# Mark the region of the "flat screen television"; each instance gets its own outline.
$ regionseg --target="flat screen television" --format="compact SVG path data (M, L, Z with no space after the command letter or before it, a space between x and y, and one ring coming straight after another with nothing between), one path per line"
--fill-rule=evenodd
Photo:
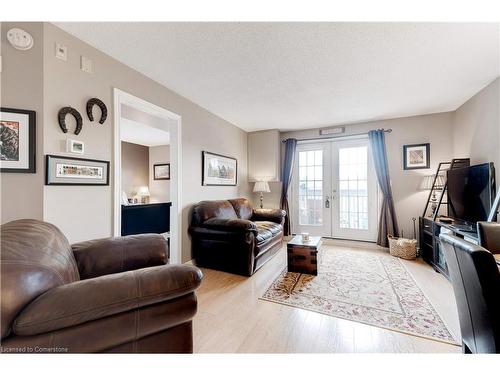
M473 225L479 221L486 221L490 212L495 196L495 173L493 163L486 163L463 168L454 169L447 172L447 178L448 186L447 190L448 196L448 216L456 220L465 222L466 224Z

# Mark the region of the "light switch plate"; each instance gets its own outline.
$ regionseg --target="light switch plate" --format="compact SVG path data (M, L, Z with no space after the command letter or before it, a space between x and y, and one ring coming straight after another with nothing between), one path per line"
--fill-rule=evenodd
M93 69L93 65L92 60L82 55L81 58L81 70L88 73L92 73Z
M67 61L67 47L60 44L61 43L56 43L55 48L55 54L56 58L60 59L64 61Z

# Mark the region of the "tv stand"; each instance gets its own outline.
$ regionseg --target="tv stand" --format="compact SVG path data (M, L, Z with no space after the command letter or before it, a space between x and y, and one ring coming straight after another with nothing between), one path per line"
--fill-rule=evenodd
M435 222L432 217L419 217L419 247L423 260L430 264L436 271L442 273L445 277L449 279L448 267L440 244L439 235L442 233L449 233L473 243L478 244L478 237L476 228L461 222L444 223L439 221L439 217Z
M468 232L472 232L476 233L477 231L478 230L471 225L467 224L451 224L451 226L452 228L457 230L458 231Z

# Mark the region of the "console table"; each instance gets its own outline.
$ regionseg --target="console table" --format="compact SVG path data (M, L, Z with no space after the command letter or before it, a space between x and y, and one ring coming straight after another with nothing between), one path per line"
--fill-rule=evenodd
M170 212L171 202L164 203L145 204L131 205L122 205L121 234L123 236L135 234L150 233L165 233L170 231Z
M420 217L419 220L419 245L421 253L423 259L432 266L436 271L441 273L449 279L448 269L443 251L442 252L439 236L443 229L448 231L461 238L473 243L478 244L478 237L477 232L470 232L461 230L455 227L451 224L443 223L439 222L439 219L433 222L432 218Z

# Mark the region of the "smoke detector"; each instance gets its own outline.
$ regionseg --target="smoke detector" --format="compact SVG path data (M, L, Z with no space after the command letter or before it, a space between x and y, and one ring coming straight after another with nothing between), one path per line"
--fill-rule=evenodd
M18 28L13 28L7 31L7 38L11 45L15 48L19 50L28 50L32 48L34 44L33 37L29 33L22 29Z

